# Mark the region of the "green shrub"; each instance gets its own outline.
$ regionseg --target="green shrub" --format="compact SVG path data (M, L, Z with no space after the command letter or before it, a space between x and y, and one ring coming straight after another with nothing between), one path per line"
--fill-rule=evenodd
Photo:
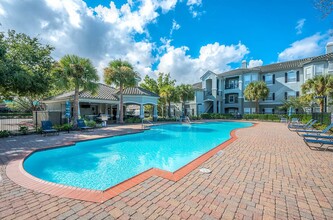
M9 137L11 134L11 132L7 130L0 130L0 138Z
M158 116L157 121L177 121L177 118L175 117L167 118L163 117L159 117Z
M67 124L59 125L54 125L53 127L59 131L66 131L74 129L73 128L72 124L71 124L65 123Z
M29 127L20 125L19 128L19 132L25 135L28 134L28 128Z
M199 117L203 119L234 119L234 115L230 114L226 114L214 113L204 113L199 116Z
M85 121L86 126L94 128L96 127L96 122L92 120L88 120L90 121Z
M141 119L137 117L133 117L125 119L125 123L138 123L142 122L142 119Z

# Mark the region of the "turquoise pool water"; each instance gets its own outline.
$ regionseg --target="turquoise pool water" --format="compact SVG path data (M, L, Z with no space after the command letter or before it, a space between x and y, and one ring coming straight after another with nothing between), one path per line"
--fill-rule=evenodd
M187 124L175 124L156 126L142 133L106 138L88 141L80 142L73 146L69 147L64 147L35 152L24 161L23 167L26 171L36 177L51 182L83 188L99 190L104 190L153 167L173 172L230 138L230 132L237 128L247 127L252 125L251 123L235 122L217 122L219 123Z

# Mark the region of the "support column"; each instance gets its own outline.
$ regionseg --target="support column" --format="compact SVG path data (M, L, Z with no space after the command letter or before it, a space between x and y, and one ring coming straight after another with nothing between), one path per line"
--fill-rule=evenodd
M143 119L144 117L144 107L142 103L140 106L140 118Z
M120 108L119 103L117 106L116 120L117 124L119 122L120 114L121 109Z
M81 117L80 112L80 102L78 102L78 118L81 118L80 115Z
M215 99L213 102L213 113L217 113L217 102Z
M158 111L157 105L154 105L153 108L153 120L156 121L157 121L158 116L158 112L157 109Z

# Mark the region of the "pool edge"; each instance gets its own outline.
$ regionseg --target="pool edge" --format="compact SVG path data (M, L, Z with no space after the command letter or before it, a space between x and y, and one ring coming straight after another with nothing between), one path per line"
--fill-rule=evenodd
M111 187L103 191L97 190L93 190L68 186L45 181L33 176L24 170L23 163L32 153L42 150L59 147L61 146L54 146L46 148L33 150L25 155L24 158L12 161L6 166L6 176L17 184L25 188L39 192L55 196L74 199L83 200L81 201L97 202L101 203L106 201L137 185L153 176L158 176L176 182L178 181L201 165L221 150L225 148L237 139L236 133L239 129L250 128L255 126L259 123L249 122L253 124L248 127L234 129L230 133L230 138L182 167L175 172L171 172L155 168L149 169L130 178ZM67 142L63 147L74 145L76 141L72 142Z

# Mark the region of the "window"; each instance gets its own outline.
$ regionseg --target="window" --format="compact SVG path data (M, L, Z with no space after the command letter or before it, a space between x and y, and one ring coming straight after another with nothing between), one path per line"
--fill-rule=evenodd
M312 67L307 67L305 70L305 80L310 79L312 76Z
M234 95L229 95L229 103L234 103L235 99L233 98L235 98Z
M292 97L298 97L299 96L299 92L297 91L287 91L289 92L285 92L285 99L288 100Z
M250 83L256 81L258 81L258 75L256 74L247 74L249 75L244 75L244 87L245 87Z
M271 74L267 75L265 75L264 78L264 80L267 85L272 84L273 84L273 75Z
M328 72L333 72L333 62L328 62Z
M250 114L251 112L251 108L244 108L244 114Z
M296 72L295 71L291 71L287 73L287 82L296 82Z
M315 66L315 70L314 74L317 75L322 75L324 71L324 65L322 64L318 65Z
M270 92L268 96L265 100L266 101L271 101L275 100L275 93Z
M267 114L272 114L273 112L273 108L264 108L264 113Z
M238 82L239 84L238 79L239 78L235 79L230 79L226 81L226 89L233 89L238 88Z
M251 81L251 75L245 75L244 78L244 86L246 87Z

